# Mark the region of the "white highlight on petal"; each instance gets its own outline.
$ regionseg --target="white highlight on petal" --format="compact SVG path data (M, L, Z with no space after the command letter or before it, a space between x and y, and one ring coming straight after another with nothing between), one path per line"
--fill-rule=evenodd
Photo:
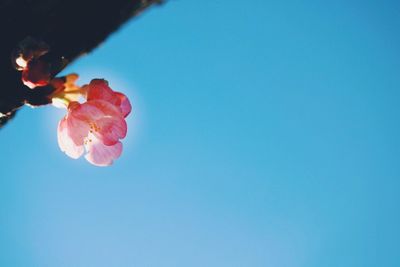
M84 146L82 145L76 145L68 134L68 130L66 126L67 122L65 118L59 122L58 129L58 143L61 150L70 157L74 159L78 158L83 154L84 150Z
M66 109L68 106L68 102L63 99L59 98L52 98L52 104L53 106L58 108L62 108Z

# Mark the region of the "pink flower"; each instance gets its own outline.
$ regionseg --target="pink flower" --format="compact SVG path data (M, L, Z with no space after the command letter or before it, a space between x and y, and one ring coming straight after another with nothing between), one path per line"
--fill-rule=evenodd
M121 155L122 147L121 139L125 138L127 131L127 125L125 119L132 109L129 100L124 94L113 91L105 80L95 79L88 85L81 88L87 91L86 97L88 101L81 104L76 101L70 102L68 106L68 114L59 122L58 131L58 142L62 151L72 158L78 158L86 151L85 158L91 163L98 166L108 166Z

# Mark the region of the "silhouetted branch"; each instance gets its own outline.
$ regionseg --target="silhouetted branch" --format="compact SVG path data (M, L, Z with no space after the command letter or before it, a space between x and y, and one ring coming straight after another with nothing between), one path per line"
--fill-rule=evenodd
M1 27L0 56L0 73L1 77L0 90L0 127L6 123L25 102L38 101L42 94L47 94L46 88L36 88L32 91L21 82L21 73L13 68L11 61L12 53L21 41L28 37L43 41L50 47L50 52L45 55L47 60L61 66L52 74L55 75L79 56L89 52L103 41L126 21L154 3L160 3L160 0L117 0L109 1L87 0L0 0L0 23Z

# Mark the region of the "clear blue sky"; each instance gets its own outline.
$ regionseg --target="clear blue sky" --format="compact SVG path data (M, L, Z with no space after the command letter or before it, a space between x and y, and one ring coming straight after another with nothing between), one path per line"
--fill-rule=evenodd
M134 111L129 120L129 135L125 142L123 156L110 168L96 168L83 160L71 160L59 150L56 138L57 123L64 113L51 107L35 109L24 108L12 122L0 131L0 266L11 267L349 267L400 267L400 192L400 4L396 1L289 1L191 1L173 1L144 13L140 18L130 22L94 52L71 65L64 73L78 72L83 84L96 77L108 79L114 89L125 92L132 100Z

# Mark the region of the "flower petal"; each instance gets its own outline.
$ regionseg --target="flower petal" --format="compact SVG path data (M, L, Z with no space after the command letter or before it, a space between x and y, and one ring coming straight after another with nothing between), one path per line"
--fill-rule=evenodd
M69 106L69 111L71 115L80 120L88 122L88 123L105 117L122 117L120 110L115 106L106 101L102 100L91 100L81 104L77 102L71 102Z
M84 141L84 140L88 135L90 127L89 123L89 119L86 114L82 112L82 108L83 104L82 105L77 102L71 102L68 108L67 122L67 126L68 134L76 145L83 145Z
M113 90L108 86L108 82L103 79L93 79L87 87L87 99L88 101L93 100L103 100L108 102L116 106L120 106L121 101L120 98L115 95Z
M112 164L114 160L121 156L122 150L122 144L123 143L119 142L111 146L107 146L102 143L95 136L90 136L91 143L90 141L85 146L88 153L84 156L88 161L94 165L99 166L108 166Z
M101 117L97 114L93 114L92 113L91 118L96 119L100 119L100 118L105 116L110 117L108 116L115 117L122 117L122 115L120 109L116 106L106 101L102 100L92 100L82 104L89 106L94 110L94 108L98 109L99 110L103 113ZM97 115L99 116L94 116Z
M118 116L119 117L105 117L96 121L93 126L96 127L92 130L93 134L99 139L106 145L108 146L116 144L119 140L125 138L127 131L127 125L125 121L122 117Z
M105 114L102 109L88 102L81 104L78 102L71 102L68 107L68 111L70 115L77 119L88 122L98 119L104 116Z
M121 102L120 105L121 111L124 117L127 117L130 113L132 109L129 99L123 94L119 92L115 92L115 95L119 98Z
M64 118L59 122L57 134L58 138L58 142L60 149L70 157L76 159L80 157L83 154L84 150L84 146L75 144L74 140L69 136L68 131L68 126L66 118Z
M68 133L77 145L82 145L89 132L93 133L98 138L106 145L113 145L126 136L127 130L127 125L121 113L117 107L103 100L92 100L82 104L75 102L71 102L69 109L69 114L67 118L68 124Z
M103 100L108 102L120 108L120 110L125 118L131 111L131 105L128 98L122 93L113 91L108 85L107 81L100 79L95 79L90 82L90 84L85 86L87 93L87 101L94 100Z

